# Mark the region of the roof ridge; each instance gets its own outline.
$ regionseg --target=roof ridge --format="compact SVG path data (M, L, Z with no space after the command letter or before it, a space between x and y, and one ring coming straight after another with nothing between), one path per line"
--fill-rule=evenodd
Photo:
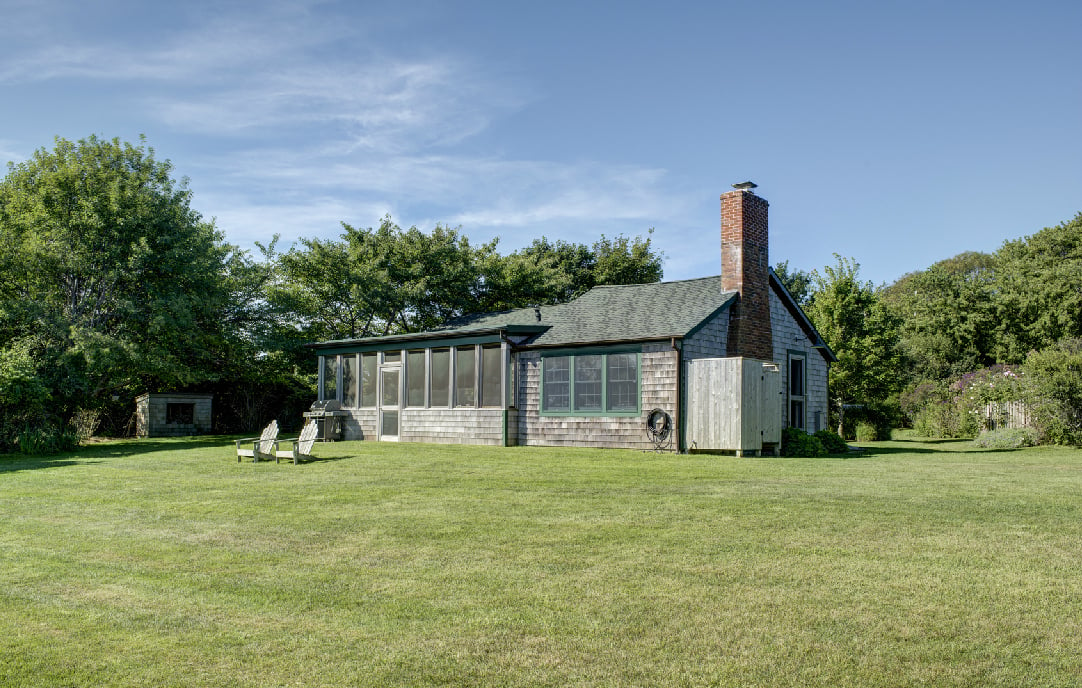
M720 275L715 276L710 276L695 278L689 278L678 280L672 280L655 282L626 284L614 284L596 285L590 290L597 289L622 288L638 286L651 286L701 281L710 280L720 280Z

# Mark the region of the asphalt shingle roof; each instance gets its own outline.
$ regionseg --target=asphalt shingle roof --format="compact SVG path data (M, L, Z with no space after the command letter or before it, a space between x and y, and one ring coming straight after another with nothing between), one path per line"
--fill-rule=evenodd
M451 321L441 331L449 335L494 328L506 325L540 325L549 327L530 341L530 345L547 346L656 339L684 336L710 316L733 300L737 292L722 292L720 276L688 280L634 285L598 286L569 303L540 307L541 317L539 322L534 308L467 316Z

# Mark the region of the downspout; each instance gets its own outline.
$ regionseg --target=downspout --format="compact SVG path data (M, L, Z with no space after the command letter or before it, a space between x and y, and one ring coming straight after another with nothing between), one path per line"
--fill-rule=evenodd
M675 353L676 361L676 380L675 413L677 425L677 453L681 454L685 453L685 435L684 418L682 417L684 385L682 383L683 374L682 361L682 339L679 346L678 346L676 337L671 337L671 347Z

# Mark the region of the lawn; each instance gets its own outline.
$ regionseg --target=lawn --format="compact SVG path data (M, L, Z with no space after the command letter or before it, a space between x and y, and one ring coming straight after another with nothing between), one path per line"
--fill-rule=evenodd
M661 455L622 451L341 443L316 446L318 461L306 464L237 463L229 438L103 442L57 458L0 457L0 686L1078 686L1082 681L1082 451L1070 449L976 450L964 442L891 441L849 458L804 459Z

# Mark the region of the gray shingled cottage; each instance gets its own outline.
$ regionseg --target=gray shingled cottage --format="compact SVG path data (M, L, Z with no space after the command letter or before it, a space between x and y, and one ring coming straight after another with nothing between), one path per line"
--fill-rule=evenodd
M721 276L639 285L596 287L570 303L467 316L434 331L311 344L319 359L319 399L339 401L345 415L345 439L485 444L653 448L646 421L657 409L673 423L673 450L726 450L748 455L776 449L783 425L814 431L826 427L828 369L835 357L768 265L767 204L747 182L722 195Z

